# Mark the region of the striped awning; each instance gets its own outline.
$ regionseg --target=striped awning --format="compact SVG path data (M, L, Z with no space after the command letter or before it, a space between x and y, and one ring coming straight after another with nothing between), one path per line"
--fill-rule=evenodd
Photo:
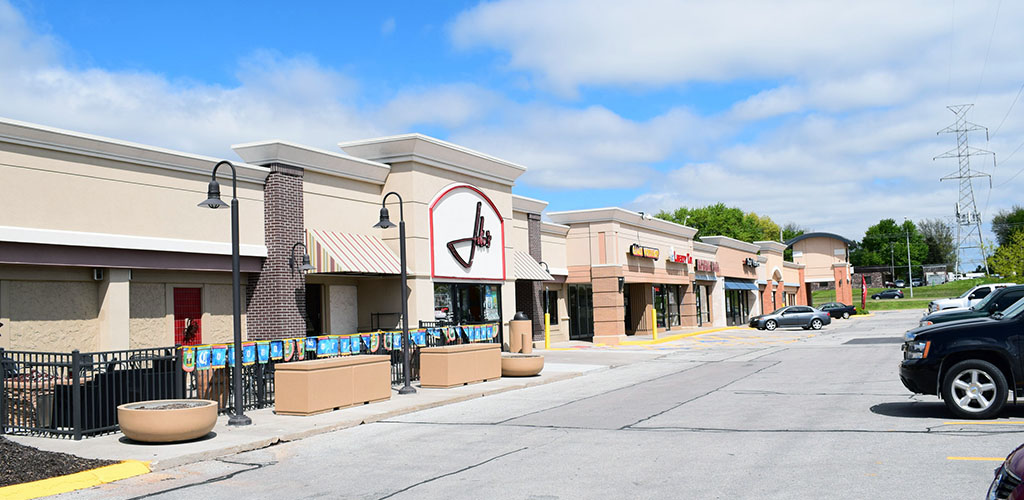
M534 258L527 253L518 250L514 252L514 275L516 280L553 281L554 279Z
M314 273L391 274L401 274L400 259L377 237L362 234L337 232L309 229L306 233L306 243L312 264L315 268Z

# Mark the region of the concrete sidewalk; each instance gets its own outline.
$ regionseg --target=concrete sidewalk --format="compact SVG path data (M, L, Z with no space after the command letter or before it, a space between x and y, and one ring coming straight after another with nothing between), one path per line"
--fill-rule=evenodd
M646 356L578 356L565 352L543 352L546 356L546 363L541 375L524 378L507 378L448 389L424 389L417 386L417 394L399 396L396 391L388 401L343 409L307 417L276 415L271 408L246 412L253 420L253 425L242 427L227 427L227 416L220 416L211 436L196 441L173 444L141 444L127 440L121 433L85 438L79 441L51 438L5 435L9 440L44 450L68 453L83 457L117 460L136 460L149 462L152 470L164 469L266 447L279 442L296 440L435 407L495 394L569 379L588 373L650 358Z

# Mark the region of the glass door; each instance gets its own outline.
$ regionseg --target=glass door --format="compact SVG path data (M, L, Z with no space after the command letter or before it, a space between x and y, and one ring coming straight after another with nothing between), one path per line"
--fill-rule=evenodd
M589 340L593 338L593 313L592 290L591 285L569 285L568 290L570 326L570 339L577 340Z

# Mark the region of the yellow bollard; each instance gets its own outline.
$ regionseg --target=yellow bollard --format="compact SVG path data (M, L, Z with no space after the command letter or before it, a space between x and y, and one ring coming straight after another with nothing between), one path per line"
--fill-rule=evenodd
M657 313L656 309L652 307L652 311L651 316L652 324L653 340L658 340L657 319Z
M550 349L550 313L544 313L544 346L545 350Z

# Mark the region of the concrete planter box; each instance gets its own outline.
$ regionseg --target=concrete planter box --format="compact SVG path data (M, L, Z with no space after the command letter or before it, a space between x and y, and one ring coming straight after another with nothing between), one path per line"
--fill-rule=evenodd
M501 357L500 344L482 343L423 348L420 352L420 386L427 388L447 388L482 381L495 380L501 377Z
M122 433L130 439L143 442L172 442L196 439L207 435L211 432L216 422L218 411L218 402L209 400L176 399L172 400L157 400L123 404L117 407L118 420Z
M501 361L501 375L504 377L524 377L537 375L542 371L544 364L544 359L543 355L535 354L521 354L503 353Z
M277 364L275 371L275 413L287 415L312 415L351 406L390 399L391 393L390 357L385 355L357 355Z

